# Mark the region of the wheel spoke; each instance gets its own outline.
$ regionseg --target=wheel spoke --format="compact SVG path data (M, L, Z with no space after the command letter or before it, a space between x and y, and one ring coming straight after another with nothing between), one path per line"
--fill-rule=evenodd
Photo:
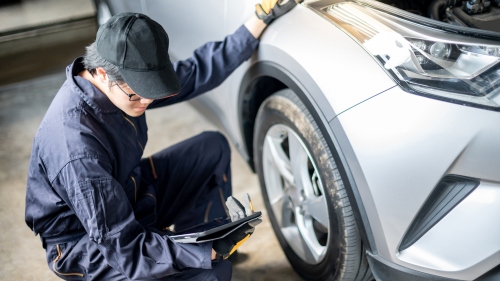
M297 213L297 224L304 246L304 250L308 249L305 257L309 257L310 261L310 262L314 263L318 262L326 250L324 246L320 245L316 236L314 229L313 222L311 218L305 217Z
M304 201L302 206L303 206L306 215L310 215L311 216L322 225L326 228L328 228L328 218L327 207L325 197L323 194L322 196L313 198L309 198Z
M285 213L286 211L286 206L284 206L286 197L284 192L279 193L281 194L274 193L275 197L271 199L270 197L270 203L274 214L277 221L280 226L284 226L283 217L287 217Z
M291 172L290 165L290 161L280 145L282 143L278 140L277 140L271 136L266 136L266 144L269 148L270 156L275 168L276 168L283 178L290 183L293 183L294 177Z
M289 130L288 137L289 146L290 150L290 162L295 181L293 183L299 192L305 188L308 188L304 185L310 185L309 181L310 181L307 170L308 156L303 145L298 137L293 132L290 128Z
M302 234L296 226L285 227L281 228L282 233L287 241L289 241L290 245L296 254L302 258L305 261L309 263L314 264L317 259L317 255L312 252L311 249L303 238Z

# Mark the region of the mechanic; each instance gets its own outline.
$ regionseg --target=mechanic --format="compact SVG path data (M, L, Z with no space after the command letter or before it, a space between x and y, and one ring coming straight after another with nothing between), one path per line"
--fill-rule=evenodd
M146 109L162 107L193 98L218 86L244 61L250 58L258 45L258 37L271 21L291 10L297 4L292 0L282 3L277 0L265 0L256 6L256 14L234 33L221 42L210 42L197 49L191 58L171 64L168 54L169 37L160 25L145 15L134 13L125 13L114 16L98 30L95 42L88 46L84 57L76 59L66 70L67 79L53 100L35 136L29 167L26 200L26 223L36 235L40 235L49 266L59 278L71 280L231 280L231 263L226 259L253 231L255 224L249 224L230 236L212 243L186 244L176 243L169 238L171 225L180 230L217 217L230 216L223 201L231 196L230 149L224 135L214 132L206 132L169 147L147 158L141 159L147 139Z

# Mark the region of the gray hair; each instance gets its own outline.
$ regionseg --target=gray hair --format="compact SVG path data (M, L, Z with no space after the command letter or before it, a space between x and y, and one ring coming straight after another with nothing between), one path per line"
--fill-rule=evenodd
M92 44L86 47L86 53L83 58L83 63L86 70L93 76L96 74L96 68L100 67L104 69L108 76L110 83L109 87L114 82L120 84L125 83L123 78L119 71L119 67L109 62L102 58L100 54L98 53L97 48L96 42L93 42Z

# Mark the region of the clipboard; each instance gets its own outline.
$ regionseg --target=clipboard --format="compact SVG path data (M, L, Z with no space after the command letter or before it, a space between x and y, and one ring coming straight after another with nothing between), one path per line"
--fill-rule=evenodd
M230 218L218 218L208 222L191 227L187 229L176 232L172 235L168 236L173 240L178 243L199 243L211 241L223 238L237 229L249 222L257 219L261 218L261 213L260 211L251 215L236 221L231 222Z

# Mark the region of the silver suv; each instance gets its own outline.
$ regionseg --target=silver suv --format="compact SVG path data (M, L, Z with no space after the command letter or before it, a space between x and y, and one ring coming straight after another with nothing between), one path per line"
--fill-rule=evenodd
M193 105L220 126L259 176L263 195L275 233L290 263L304 279L353 281L378 280L500 280L500 68L500 0L387 0L383 1L361 0L307 0L272 24L263 34L258 51L215 90L192 101ZM143 12L163 25L171 39L171 56L179 60L189 57L194 49L207 41L220 40L237 29L254 11L255 0L190 0L96 1L99 19L124 11Z

